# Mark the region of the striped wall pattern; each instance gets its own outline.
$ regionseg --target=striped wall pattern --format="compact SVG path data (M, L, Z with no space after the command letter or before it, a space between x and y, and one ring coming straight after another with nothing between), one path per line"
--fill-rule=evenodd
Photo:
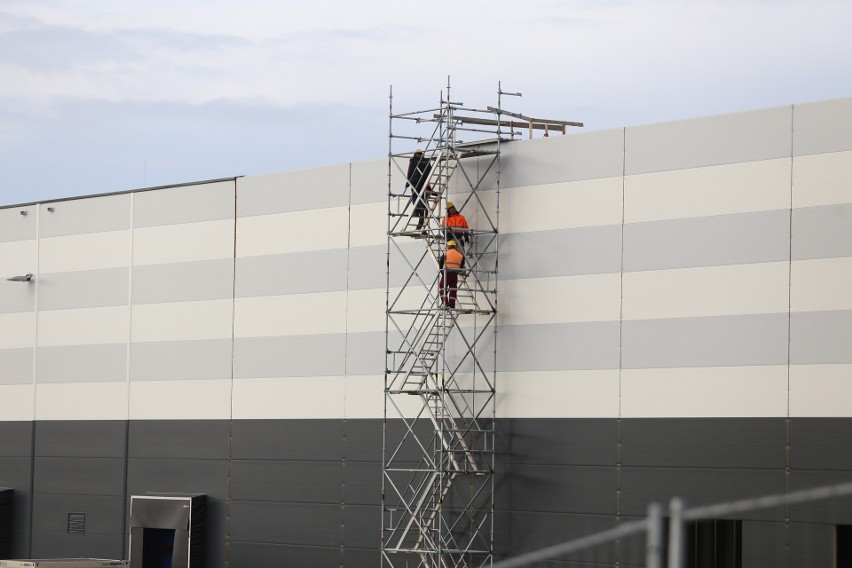
M852 413L852 222L852 98L759 111L507 144L503 154L498 345L498 415L505 429L503 521L519 529L502 540L509 551L530 548L546 531L523 536L546 513L567 527L610 526L616 516L642 515L646 501L697 478L711 481L726 472L742 495L785 489L841 475L845 468L825 456L844 439ZM378 522L376 507L383 394L387 162L377 161L0 209L0 420L16 440L0 456L0 486L33 486L19 498L19 520L33 529L16 534L16 549L71 555L54 525L40 522L38 512L97 501L112 515L100 528L107 552L121 553L124 498L135 490L198 490L188 479L205 486L218 527L209 547L211 558L239 565L235 558L280 558L284 546L294 558L342 558L337 541L346 542L348 554L371 559ZM725 444L705 450L716 463L671 450L691 439L712 444L712 432L724 432ZM801 424L806 468L791 478L791 424ZM777 531L777 514L748 525L753 533ZM263 533L270 518L296 532L289 538ZM533 489L557 479L556 499L545 499ZM838 435L820 451L819 425ZM35 273L34 283L8 282L5 277ZM69 438L90 441L70 448L50 441ZM104 483L71 483L64 471ZM294 493L281 480L313 482ZM742 451L727 445L741 437ZM476 210L465 211L475 227Z

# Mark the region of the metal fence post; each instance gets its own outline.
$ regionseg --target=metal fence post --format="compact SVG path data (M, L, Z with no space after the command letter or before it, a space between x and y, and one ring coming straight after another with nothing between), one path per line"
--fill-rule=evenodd
M646 560L647 568L662 568L662 506L658 503L650 503L648 507L647 526Z
M684 554L684 529L682 516L684 507L684 503L682 499L676 497L671 499L669 507L670 511L668 552L668 564L667 568L683 568Z

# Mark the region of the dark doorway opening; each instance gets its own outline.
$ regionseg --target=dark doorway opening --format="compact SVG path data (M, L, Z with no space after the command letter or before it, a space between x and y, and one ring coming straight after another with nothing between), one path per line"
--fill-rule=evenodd
M142 568L172 568L175 536L175 529L144 528L143 533Z

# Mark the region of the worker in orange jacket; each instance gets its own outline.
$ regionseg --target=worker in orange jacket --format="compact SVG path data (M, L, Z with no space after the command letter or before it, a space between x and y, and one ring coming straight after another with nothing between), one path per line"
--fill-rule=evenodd
M471 232L466 219L456 208L453 202L447 202L447 215L442 221L442 225L446 230L446 236L448 240L454 240L458 243L463 242L469 242L471 237Z
M447 241L447 248L446 252L439 260L439 266L441 273L439 285L441 304L446 307L455 308L458 289L458 283L459 275L464 268L465 259L463 253L458 249L457 244L454 240Z

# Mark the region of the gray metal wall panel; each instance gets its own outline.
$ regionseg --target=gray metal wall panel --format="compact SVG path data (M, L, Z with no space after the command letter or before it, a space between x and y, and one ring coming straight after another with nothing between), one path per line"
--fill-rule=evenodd
M781 261L790 260L790 211L766 211L762 212L628 224L624 226L624 271L636 271Z
M29 456L0 456L0 487L13 488L17 506L17 498L19 494L24 495L28 495L29 491L31 472L31 460ZM18 512L16 505L16 516Z
M560 513L613 514L617 509L618 474L616 467L576 466L555 466L511 464L504 467L505 480L498 486L497 492L501 510L519 510Z
M768 468L784 469L786 465L786 419L730 418L721 419L703 418L687 419L622 419L621 424L621 463L626 466L677 467Z
M9 313L32 312L35 308L35 296L36 286L35 282L14 282L5 280L9 277L24 275L32 270L23 266L16 274L14 271L17 267L4 267L4 272L11 271L0 279L0 313Z
M178 380L200 380L231 379L231 339L214 339L209 340L133 343L131 349L130 379L135 381Z
M23 207L13 207L4 209L0 209L0 242L5 242L35 239L37 235L37 218L35 206L27 206ZM22 215L20 211L25 211L27 215Z
M37 359L36 382L41 383L91 382L113 382L126 380L127 370L127 344L103 344L95 345L41 347L37 351Z
M794 260L852 256L852 204L836 205L801 208L793 209L792 228L793 232L792 247L792 256Z
M793 126L794 138L794 156L852 150L852 97L842 99L806 104L798 104L794 106Z
M124 537L120 535L91 534L81 535L52 532L34 531L32 535L32 558L96 558L119 559L123 554Z
M381 519L381 507L376 505L372 506L354 506L347 503L343 510L342 545L344 549L344 566L357 566L361 564L348 564L353 560L347 556L351 548L357 548L371 550L373 559L378 558L378 551L377 540L380 535Z
M137 266L132 269L133 284L132 299L134 304L161 303L231 298L233 294L234 263L232 258L215 260L180 263L163 265Z
M343 464L338 462L276 461L267 460L234 460L231 466L231 498L243 501L273 501L286 502L340 504L343 499Z
M236 297L267 296L338 291L346 289L347 262L347 249L342 249L325 250L239 258L236 262Z
M345 444L342 449L343 454L347 462L358 461L381 462L381 456L383 421L379 419L347 419L344 424L342 434L345 438ZM389 426L393 425L395 421L388 421Z
M518 371L581 370L608 369L617 369L619 365L619 322L584 322L580 323L505 326L498 329L498 370L507 372Z
M791 442L791 465L796 470L806 469L825 470L852 470L852 454L848 450L852 441L852 418L802 418L796 417L791 420L790 434Z
M341 553L339 546L328 547L298 546L231 540L229 544L229 562L235 568L268 567L329 567L339 565ZM373 552L373 558L378 559L378 552Z
M369 462L346 461L343 470L343 500L347 508L352 505L376 506L376 495L381 495L382 471L381 461Z
M344 374L345 343L346 334L324 334L324 335L241 338L236 339L234 345L234 378L244 378L326 376L340 376Z
M189 186L169 188L135 193L133 207L133 227L143 227L189 223L233 218L235 207L235 181L227 181Z
M33 422L27 421L4 421L0 423L0 457L18 457L31 456L32 450ZM1 482L0 486L4 486Z
M777 567L786 566L787 555L784 546L789 536L789 530L785 523L752 521L744 521L742 525L742 566L770 566Z
M764 160L791 156L792 121L792 106L770 109L626 128L626 175Z
M354 247L349 250L349 262L348 285L349 290L374 289L384 289L387 283L388 251L386 244L376 246ZM412 265L417 267L417 273L424 282L431 283L437 278L438 269L435 261L427 257L418 267L417 263L421 260L421 253L424 251L422 241L411 239L411 242L406 241L399 241L391 247L390 261L392 273L390 283L391 287L399 287L404 284L411 272ZM419 281L414 281L419 285Z
M784 493L786 485L786 472L782 469L765 470L761 469L684 468L636 467L621 467L621 510L623 514L643 516L647 513L647 507L650 502L668 503L673 496L683 497L690 507L772 494ZM740 514L741 519L784 521L784 512L782 508Z
M794 522L852 525L852 497L846 496L826 499L805 503L790 505L790 519ZM806 470L793 468L790 477L790 492L830 485L845 483L849 483L850 475L848 471L828 471Z
M232 443L232 459L326 460L339 461L344 452L344 422L339 420L321 420L296 419L292 420L233 420ZM381 435L380 421L375 421L379 426L379 435ZM352 421L347 421L348 428ZM381 444L377 449L381 452Z
M262 215L285 212L345 206L349 203L349 180L350 170L349 163L327 167L246 178L237 178L237 212L239 217Z
M229 450L230 426L228 420L136 420L129 423L128 444L128 456L135 458L170 458L193 459L227 459Z
M513 142L502 146L502 166L501 187L511 187L537 185L560 182L621 176L623 171L624 145L624 133L623 128L603 131L573 134L566 136L555 136L545 139Z
M499 516L509 516L510 529L507 536L509 542L494 543L505 550L510 551L512 556L550 546L598 532L616 528L615 512L608 515L580 515L523 511L504 512L500 511ZM614 541L608 545L597 547L582 555L572 556L573 560L592 559L605 565L614 565L616 558L616 545Z
M118 458L36 457L34 461L34 489L35 493L56 493L60 494L120 496L124 491L124 459Z
M39 310L50 310L127 305L129 294L129 268L123 268L107 269L65 273L48 274L40 277L38 283L38 292Z
M380 375L384 373L385 367L385 332L365 332L363 333L347 333L346 360L346 375Z
M742 567L757 566L790 567L801 568L833 568L833 527L828 525L818 525L795 523L745 521L742 525Z
M234 500L231 504L231 539L235 541L249 541L269 543L336 547L340 545L341 535L342 513L340 504L283 503Z
M834 312L795 312L791 314L790 329L790 364L815 364L852 363L852 311L836 311Z
M351 163L351 190L350 203L353 205L380 202L386 202L388 198L388 163L387 159ZM399 193L403 192L405 181L405 172L401 172L396 168L391 169L393 177L392 187L394 192Z
M41 457L124 457L126 448L127 421L108 420L57 420L55 421L36 421L35 426L35 455Z
M611 225L525 233L505 234L501 236L500 249L500 279L515 279L607 273L617 273L621 270L622 238L620 226Z
M788 315L784 313L774 314L746 315L654 320L624 321L622 329L622 368L658 368L779 365L788 364Z
M33 380L33 348L20 348L18 349L0 349L0 385L32 384Z
M501 462L517 464L583 465L615 466L618 459L618 421L614 419L561 419L557 422L551 419L532 419L505 419L498 422L497 438L495 444L501 451Z
M119 194L70 200L40 205L40 223L39 234L41 238L88 233L104 232L129 229L131 225L131 194ZM47 207L52 207L54 212L47 211Z
M33 501L33 531L53 532L64 533L67 529L68 514L73 512L78 513L85 513L85 534L113 534L122 535L125 523L124 497L120 495L115 496L54 494L41 492L35 494Z

